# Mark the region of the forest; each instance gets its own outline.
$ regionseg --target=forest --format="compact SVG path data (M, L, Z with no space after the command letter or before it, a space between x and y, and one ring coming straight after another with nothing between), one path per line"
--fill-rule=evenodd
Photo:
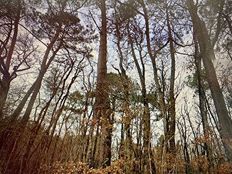
M232 0L0 0L0 174L191 174L232 174Z

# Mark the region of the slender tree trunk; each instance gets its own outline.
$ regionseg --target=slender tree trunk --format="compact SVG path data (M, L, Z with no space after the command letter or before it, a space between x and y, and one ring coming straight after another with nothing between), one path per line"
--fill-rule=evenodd
M164 95L162 91L158 75L158 71L156 59L156 53L152 51L151 42L150 32L149 19L147 9L145 4L144 1L140 1L142 2L141 4L143 8L145 24L145 32L147 48L148 54L150 58L152 63L153 69L154 80L156 85L158 96L159 103L160 107L161 115L162 118L165 118L166 110L164 98Z
M199 104L200 113L202 121L203 129L203 131L205 138L209 136L210 136L210 129L208 120L206 104L207 104L203 83L201 65L201 58L199 52L198 44L197 39L194 35L195 49L195 62L197 78L198 86ZM208 162L209 162L209 172L212 167L213 167L211 162L212 154L210 147L210 145L208 142L204 142L204 150L206 154Z
M168 151L174 155L176 150L175 147L175 132L176 120L175 101L175 93L174 89L175 83L175 62L175 52L174 43L173 39L171 26L169 17L169 13L167 9L167 19L168 31L170 48L171 66L171 75L170 80L169 99L169 104L168 121L169 125L167 125L168 129L168 139L169 143Z
M203 62L206 72L207 79L212 96L218 117L219 122L220 126L220 130L219 132L222 138L222 140L228 160L232 161L232 122L227 110L224 98L219 83L217 79L216 72L214 66L212 62L215 58L215 54L213 48L211 44L209 35L205 24L204 21L202 21L197 12L197 8L193 1L194 0L187 0L187 5L192 19L194 32L195 32L200 46L200 52L202 56Z
M185 173L188 174L192 173L191 170L190 157L188 145L187 140L187 127L185 118L183 116L183 120L181 124L180 121L178 125L177 123L177 126L179 130L181 136L180 140L181 140L182 149L185 162Z
M176 124L176 120L175 101L175 93L174 89L175 85L175 71L176 67L175 62L175 55L174 40L172 33L171 22L170 20L168 7L167 7L166 12L167 18L166 16L168 30L169 44L170 55L171 61L171 65L170 84L169 93L168 112L165 119L166 119L165 124L166 122L165 128L166 126L165 133L165 141L164 145L165 151L169 157L166 158L167 166L167 173L173 172L175 164L176 149L175 144L175 133L176 127L175 129ZM165 152L164 155L166 155Z
M130 35L130 34L128 35L131 48L132 56L134 61L139 75L141 86L142 99L143 107L144 107L142 120L143 132L143 154L142 158L143 162L142 167L145 174L149 173L152 171L151 166L151 161L150 157L151 157L150 141L151 137L150 122L150 116L149 105L147 100L147 96L145 78L145 66L143 61L142 58L141 51L143 50L139 50L139 54L141 66L140 65L137 59L137 57L134 48L133 41ZM129 33L129 29L128 28L128 33Z
M118 21L116 20L115 26L116 28L116 32L117 46L119 58L119 67L121 71L121 78L123 85L124 102L123 103L123 115L122 120L124 120L123 124L122 122L121 137L121 146L123 153L123 159L130 160L132 160L132 139L130 127L131 123L131 115L129 105L130 105L129 100L129 87L128 82L129 84L129 79L126 73L126 71L123 65L124 56L123 55L122 49L120 44L121 42L120 29L120 25ZM132 166L127 166L126 169L126 173L131 172Z
M145 32L147 48L148 54L151 60L153 69L154 80L156 85L156 89L158 96L158 101L160 108L161 116L164 120L164 128L165 132L167 132L166 121L165 117L166 118L167 117L166 113L166 109L164 97L164 93L162 91L161 86L158 75L158 71L156 59L156 52L154 51L152 51L151 43L149 18L146 6L144 1L141 1L141 4L143 9L144 15L143 15L145 22ZM153 165L154 166L155 166L154 162Z

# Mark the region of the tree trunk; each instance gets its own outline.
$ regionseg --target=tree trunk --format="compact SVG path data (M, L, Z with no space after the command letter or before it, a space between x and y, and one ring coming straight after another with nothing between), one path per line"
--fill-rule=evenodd
M145 79L145 67L142 54L141 51L143 50L139 50L139 52L140 64L139 63L135 52L132 37L131 39L129 28L128 31L129 35L128 35L133 59L135 63L137 71L138 71L140 81L141 85L141 90L143 107L143 115L142 119L143 133L143 161L142 166L144 174L145 173L149 173L152 171L151 166L151 158L150 160L151 155L150 142L151 137L150 122L150 117L149 104L147 98L146 86ZM138 47L140 47L139 44Z
M6 102L9 89L9 84L8 80L3 80L1 81L0 90L0 121L4 116L4 107Z
M14 20L13 27L13 34L9 48L8 53L6 57L6 62L2 61L0 62L2 63L4 68L3 69L2 71L3 75L2 79L0 79L0 120L3 116L3 111L6 101L9 89L10 88L11 76L9 71L12 58L17 40L18 34L18 27L20 18L21 10L21 4L20 0L16 2L17 8L16 16ZM10 37L10 33L11 33L10 31L9 35Z
M197 39L194 34L194 36L195 50L195 62L197 78L198 87L199 103L200 115L201 115L203 131L205 137L210 136L209 134L210 129L208 119L206 104L207 104L204 88L203 83L201 65L201 58L199 52L198 44ZM211 162L212 154L211 150L210 145L208 142L204 142L204 150L206 154L208 162L209 162L209 170L213 167Z
M59 49L61 45L54 51L52 56L49 59L49 55L52 49L60 34L61 30L61 28L59 28L56 33L54 37L50 43L47 47L47 48L44 55L42 64L41 65L41 69L38 76L36 80L27 92L26 94L15 110L11 116L11 120L14 121L18 118L25 105L31 94L32 94L31 98L28 104L28 106L26 110L22 119L22 123L26 123L28 120L33 106L38 93L41 86L42 81L44 76L47 71L47 70Z
M207 79L212 96L218 117L219 122L220 126L220 130L219 132L222 138L222 140L228 160L232 161L232 122L230 117L229 116L228 112L222 92L217 79L216 72L214 66L212 62L215 58L215 54L213 48L211 44L210 39L205 23L200 18L197 12L197 8L193 1L194 0L187 0L187 6L191 16L193 25L193 28L199 43L200 47L200 53L202 57L204 66L205 67Z
M123 103L123 112L122 120L124 120L122 124L121 137L121 146L123 153L123 159L130 160L128 161L132 160L132 144L131 125L131 115L130 111L129 90L129 78L127 74L126 75L126 70L123 65L124 56L123 55L122 49L120 43L121 43L120 28L119 22L116 19L116 25L115 23L116 30L117 46L119 58L119 65L121 72L121 78L123 85L124 102ZM126 167L126 173L127 173L131 172L132 168L131 164ZM124 138L125 136L125 140Z
M110 102L109 104L108 86L106 77L107 73L107 27L106 6L106 2L105 0L101 0L97 3L99 3L99 7L101 12L101 21L100 42L98 59L97 70L97 78L96 95L96 99L94 107L94 115L100 122L102 139L99 148L100 148L99 163L102 166L109 166L111 163L111 153L112 125L110 115L111 117Z
M168 124L170 125L167 125L168 129L168 140L169 144L168 151L174 155L175 155L175 126L176 120L175 101L175 94L174 90L175 82L175 61L175 52L174 43L173 39L171 26L169 17L169 13L167 9L167 19L168 31L170 48L171 66L171 73L170 82L169 97L169 101L168 120Z

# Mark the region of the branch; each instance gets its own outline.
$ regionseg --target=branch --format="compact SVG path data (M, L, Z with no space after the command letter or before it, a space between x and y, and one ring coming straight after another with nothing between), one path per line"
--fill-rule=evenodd
M101 31L101 30L93 16L90 10L89 9L90 16L94 22L99 31Z
M25 29L27 31L41 43L45 46L47 47L48 45L45 43L32 32L23 25L19 23L19 25Z

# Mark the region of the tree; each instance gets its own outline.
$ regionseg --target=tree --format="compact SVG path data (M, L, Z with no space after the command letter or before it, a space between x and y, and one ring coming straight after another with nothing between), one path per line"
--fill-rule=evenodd
M25 13L25 2L22 0L18 0L16 1L1 1L0 4L2 8L0 12L1 25L0 36L1 34L0 47L0 74L1 72L0 79L0 118L1 120L4 114L4 108L7 98L8 93L10 88L10 83L17 77L17 73L21 71L28 70L30 67L30 57L35 50L35 48L26 41L31 40L29 41L33 42L33 40L20 32L20 21L23 20L23 16Z
M95 100L94 111L94 115L97 119L101 127L101 141L100 145L99 164L101 166L109 166L111 163L111 142L112 134L111 111L109 101L108 87L106 75L107 75L107 27L106 4L106 0L100 0L98 3L99 8L101 12L101 19L100 40L99 51L97 69L97 79Z
M196 5L192 0L187 0L186 2L193 24L193 29L197 37L200 48L200 53L202 56L204 66L206 71L208 84L212 94L212 96L218 117L220 126L220 134L222 138L222 142L223 142L226 154L229 160L232 160L232 122L227 110L224 98L219 84L217 78L216 72L212 62L215 58L215 54L212 46L211 43L209 34L207 30L205 22L199 17L198 13L198 9Z
M19 116L28 99L29 101L26 110L22 118L22 123L25 124L29 120L30 114L33 108L36 98L38 94L44 77L51 64L55 59L58 53L62 51L66 52L69 56L70 52L75 52L78 54L85 54L89 52L85 49L80 49L76 46L71 45L74 44L80 44L84 42L86 43L90 40L88 40L87 35L91 32L86 29L80 24L80 20L75 12L69 13L65 11L69 8L68 1L60 2L56 2L59 4L52 4L52 2L47 1L50 8L48 10L45 14L41 14L37 11L34 11L31 13L35 15L31 25L36 24L40 25L39 29L33 28L35 33L40 37L44 39L44 38L49 40L49 44L46 45L46 50L42 59L41 67L38 75L35 81L28 91L11 116L11 120L16 120ZM56 12L55 6L59 6L59 8ZM38 18L39 13L41 18L37 19ZM86 34L87 38L83 36ZM76 7L77 9L80 7Z

